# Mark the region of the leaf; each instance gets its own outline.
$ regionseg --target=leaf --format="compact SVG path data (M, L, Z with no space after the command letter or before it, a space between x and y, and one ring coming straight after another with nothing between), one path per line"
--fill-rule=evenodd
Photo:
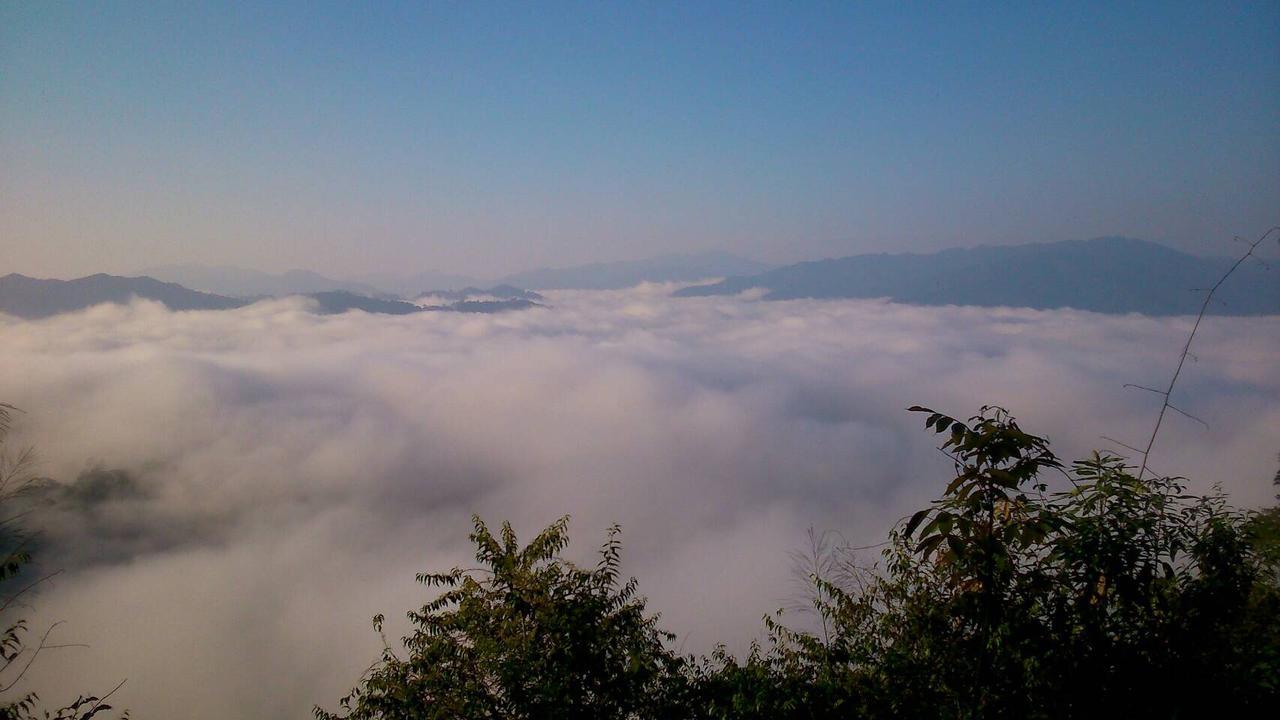
M906 525L904 531L904 535L910 536L913 532L928 516L932 509L924 509L913 514Z
M934 535L921 541L916 547L916 552L923 556L928 556L941 543L944 538L942 535Z

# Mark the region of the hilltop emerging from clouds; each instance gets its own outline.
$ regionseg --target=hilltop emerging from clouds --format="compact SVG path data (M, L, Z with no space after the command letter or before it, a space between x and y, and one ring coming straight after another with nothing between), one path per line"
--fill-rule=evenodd
M1070 308L1105 313L1139 313L1158 316L1196 314L1202 305L1205 293L1232 264L1234 259L1196 257L1149 241L1112 237L1080 241L952 249L930 254L872 254L800 263L749 276L731 277L717 283L686 288L675 293L682 297L731 295L757 289L769 300L809 298L883 298L907 304L1028 307L1038 309ZM1242 265L1216 296L1207 312L1224 315L1267 315L1280 313L1280 276L1259 262Z
M174 283L164 283L149 277L123 277L100 274L72 280L38 279L16 274L0 277L0 313L27 319L40 319L106 304L126 304L136 299L156 301L173 311L200 310L229 310L243 307L272 297L237 298L196 291ZM291 295L305 298L313 311L319 314L339 314L354 310L378 314L400 315L431 311L442 312L490 313L533 308L541 305L523 297L496 297L502 293L483 292L482 300L463 294L456 299L433 303L418 303L339 290L325 290Z
M497 312L542 306L543 295L524 288L614 290L649 282L682 284L728 274L725 269L740 268L746 273L676 290L676 297L732 295L755 290L765 300L884 298L897 303L1045 309L1068 308L1111 314L1136 313L1155 316L1196 314L1205 293L1234 261L1194 256L1155 243L1125 238L1100 238L1092 240L946 250L931 254L875 254L800 263L770 270L758 263L722 254L685 255L530 272L509 276L510 282L489 287L423 289L406 297L300 270L278 275L224 268L183 271L198 282L198 290L146 277L125 278L100 274L68 281L35 279L15 274L0 278L0 312L27 318L39 318L107 303L124 303L135 297L160 302L172 310L219 310L236 308L267 297L303 295L311 299L317 312L332 314L355 310L385 314L404 314L423 311ZM1218 315L1280 315L1280 278L1263 262L1242 264L1206 311ZM210 286L275 291L251 296L205 292Z

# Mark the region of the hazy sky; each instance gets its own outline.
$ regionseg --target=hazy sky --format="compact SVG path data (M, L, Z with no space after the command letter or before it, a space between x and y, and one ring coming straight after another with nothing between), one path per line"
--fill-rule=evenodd
M1255 234L1276 221L1280 200L1280 3L1162 2L1118 6L1065 3L1058 9L1008 5L907 6L901 3L389 4L3 3L0 7L0 270L60 277L177 262L231 263L271 270L305 267L332 274L435 269L491 275L525 268L718 248L777 262L851 253L1127 234L1213 252L1232 234Z

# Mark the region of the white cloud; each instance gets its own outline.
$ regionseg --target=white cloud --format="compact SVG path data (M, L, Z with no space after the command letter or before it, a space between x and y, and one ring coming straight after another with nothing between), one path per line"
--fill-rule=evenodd
M1004 404L1069 458L1103 445L1103 433L1138 444L1150 431L1156 400L1122 383L1165 383L1190 326L1187 320L999 309L909 307L871 302L757 302L748 298L670 299L668 287L650 285L623 292L563 292L548 297L551 308L499 315L315 316L293 301L258 304L232 313L171 313L154 304L99 308L35 323L0 317L0 399L25 407L21 438L39 447L43 472L66 482L93 465L131 470L141 483L141 494L95 505L93 523L75 531L50 514L69 572L38 601L42 618L68 620L61 637L93 645L40 660L34 680L47 698L130 680L119 698L140 717L308 717L311 703L333 704L378 652L367 618L379 611L395 619L425 598L412 573L468 562L469 513L513 521L526 536L565 512L573 514L574 555L587 557L612 522L622 522L626 567L691 652L722 639L739 648L760 630L759 617L788 602L790 551L802 547L807 526L840 530L852 541L877 541L891 523L938 492L948 466L906 406L919 403L966 416L983 403ZM1210 318L1176 399L1211 427L1171 418L1152 458L1157 469L1223 485L1244 505L1268 501L1280 440L1280 318Z

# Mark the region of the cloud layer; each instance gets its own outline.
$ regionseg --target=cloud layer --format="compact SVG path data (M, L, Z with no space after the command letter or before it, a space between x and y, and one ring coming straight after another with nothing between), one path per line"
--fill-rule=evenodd
M109 306L35 323L0 317L0 399L25 408L20 439L38 446L43 473L68 484L95 466L129 473L88 477L43 516L55 562L68 570L38 601L41 620L65 619L60 639L91 644L40 660L31 679L46 698L128 682L118 697L140 717L307 717L312 703L334 704L381 647L367 620L378 611L396 619L426 598L412 574L468 562L469 514L512 521L526 537L561 514L573 514L574 557L587 558L612 522L622 523L626 567L690 652L720 640L739 648L759 633L760 617L790 601L790 552L803 545L808 526L841 531L851 542L878 541L891 523L937 494L949 466L905 406L918 403L966 416L983 403L1004 404L1069 458L1106 445L1100 434L1137 444L1150 432L1157 400L1122 384L1167 382L1190 321L1056 311L910 307L869 301L760 302L745 298L671 299L668 286L643 286L622 292L563 292L549 296L551 308L499 315L316 316L296 301L271 302L231 312L171 313L156 305ZM1212 318L1202 329L1176 400L1210 427L1171 418L1152 457L1157 471L1187 475L1202 488L1219 481L1241 505L1267 502L1280 439L1280 318Z

